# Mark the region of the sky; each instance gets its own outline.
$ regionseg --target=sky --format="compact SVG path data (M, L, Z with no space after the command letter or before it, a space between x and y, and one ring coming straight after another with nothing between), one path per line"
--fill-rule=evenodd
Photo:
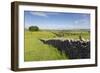
M24 22L25 28L27 28L31 26L37 26L41 29L49 29L53 30L52 29L56 30L60 30L75 29L90 29L90 14L82 13L69 13L65 12L67 13L55 12L47 12L33 11L24 11Z

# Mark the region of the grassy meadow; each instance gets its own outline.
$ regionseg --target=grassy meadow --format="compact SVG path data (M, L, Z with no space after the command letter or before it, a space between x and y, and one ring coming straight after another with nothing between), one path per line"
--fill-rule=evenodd
M68 30L64 31L50 31L50 30L48 31L44 30L40 31L36 31L30 32L32 31L25 30L25 35L24 33L25 38L24 36L25 41L24 45L25 44L24 59L24 61L37 61L52 60L56 60L69 59L67 58L69 57L64 54L61 55L59 51L54 47L50 45L44 44L38 39L51 39L58 38L71 39L78 40L80 35L82 36L82 38L86 39L84 40L89 40L90 38L90 32L88 31L80 31L82 30L76 31L66 31Z

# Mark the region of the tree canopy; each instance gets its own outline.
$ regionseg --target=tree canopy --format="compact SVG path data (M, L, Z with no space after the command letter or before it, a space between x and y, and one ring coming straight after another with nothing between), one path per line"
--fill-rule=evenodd
M30 26L29 29L29 31L39 31L39 27L37 26Z

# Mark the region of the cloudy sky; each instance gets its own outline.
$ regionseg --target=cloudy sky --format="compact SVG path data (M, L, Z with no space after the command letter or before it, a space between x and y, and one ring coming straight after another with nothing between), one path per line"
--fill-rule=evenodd
M67 13L53 12L44 12L30 11L24 11L24 17L25 21L24 19L25 24L25 28L28 28L30 26L37 26L41 29L57 29L61 30L66 29L89 29L90 27L90 14L76 13Z

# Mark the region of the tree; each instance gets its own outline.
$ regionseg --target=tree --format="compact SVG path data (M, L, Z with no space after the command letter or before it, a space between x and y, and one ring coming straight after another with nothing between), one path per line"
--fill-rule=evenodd
M39 31L39 28L36 26L30 26L29 29L29 31Z

